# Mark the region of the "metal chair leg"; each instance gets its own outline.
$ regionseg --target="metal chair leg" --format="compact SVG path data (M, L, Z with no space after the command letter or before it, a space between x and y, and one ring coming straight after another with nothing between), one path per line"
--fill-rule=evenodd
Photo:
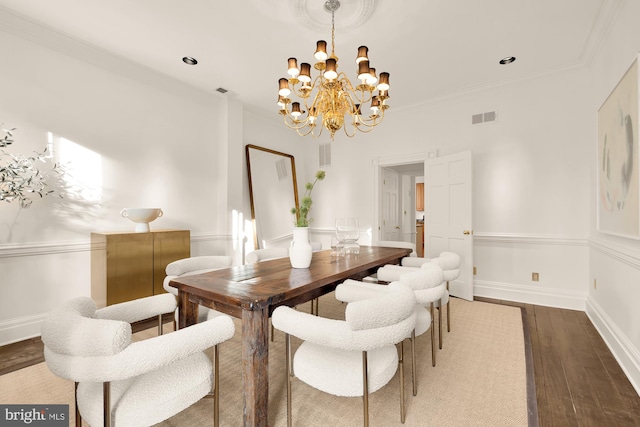
M369 406L368 397L368 375L367 356L367 352L363 350L362 354L363 370L363 400L364 422L364 426L368 427L369 423L368 406Z
M449 333L451 329L450 328L451 323L450 320L450 306L451 296L449 293L449 298L447 304L447 330ZM447 280L447 284L446 286L448 292L449 290L449 283Z
M219 350L218 345L215 345L213 351L214 373L214 427L219 427Z
M443 302L441 298L440 300L438 312L439 316L438 315L439 321L438 325L439 339L439 349L442 349L443 345L443 335L442 320Z
M412 332L411 336L411 340L412 362L412 376L413 392L413 396L417 396L417 381L416 364L415 341L415 328Z
M77 396L78 382L75 382L74 394L75 404L75 423L76 427L81 427L82 425L82 420L78 406Z
M104 427L111 427L111 416L110 393L110 382L103 382L103 421Z
M434 303L432 302L430 303L431 325L431 336L432 358L432 366L435 367L436 365L436 359L435 338L434 316Z
M292 426L292 392L291 388L292 366L291 350L290 339L290 335L285 333L285 342L286 364L287 388L287 426L290 427Z
M158 315L158 336L159 336L163 334L163 327L162 318L162 314Z
M311 305L310 310L310 314L318 316L319 314L319 302L318 298L316 298L310 301Z
M404 401L405 403L404 382L404 362L403 364L404 354L403 345L404 341L401 341L399 348L399 365L398 367L400 371L399 375L400 379L400 413L401 423L405 423L405 406Z

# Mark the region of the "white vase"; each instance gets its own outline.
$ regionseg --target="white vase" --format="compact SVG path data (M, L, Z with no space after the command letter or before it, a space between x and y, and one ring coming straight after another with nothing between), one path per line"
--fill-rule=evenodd
M308 268L310 265L312 257L312 246L310 245L308 236L309 228L307 227L293 227L293 240L291 243L289 250L290 263L293 268Z

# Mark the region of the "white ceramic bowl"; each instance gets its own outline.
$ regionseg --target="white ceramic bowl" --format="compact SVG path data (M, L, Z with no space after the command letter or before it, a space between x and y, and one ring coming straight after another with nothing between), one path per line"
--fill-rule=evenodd
M121 210L121 216L127 218L136 223L135 232L150 232L149 223L163 215L163 211L159 208L126 208Z

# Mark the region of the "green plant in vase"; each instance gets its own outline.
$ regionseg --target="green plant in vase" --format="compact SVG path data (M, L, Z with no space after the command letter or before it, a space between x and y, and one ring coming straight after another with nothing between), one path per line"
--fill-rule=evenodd
M312 206L312 201L311 194L316 182L324 180L325 176L325 171L321 170L316 172L314 182L308 182L305 187L305 193L300 204L299 208L293 207L290 212L297 217L294 222L294 226L299 227L308 227L312 220L309 216Z

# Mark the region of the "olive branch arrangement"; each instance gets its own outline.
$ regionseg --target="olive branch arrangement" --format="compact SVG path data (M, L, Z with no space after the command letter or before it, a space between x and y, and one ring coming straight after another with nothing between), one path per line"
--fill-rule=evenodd
M46 147L42 152L34 152L32 156L27 156L20 154L12 154L7 152L3 149L13 144L13 132L15 128L8 129L2 128L0 123L0 131L5 134L0 140L0 201L10 203L16 200L19 202L21 208L28 208L32 203L32 196L38 194L41 198L55 192L54 190L49 188L47 183L48 173L42 171L37 166L38 163L47 163L47 151ZM65 173L64 169L59 163L55 163L50 171L61 175Z

